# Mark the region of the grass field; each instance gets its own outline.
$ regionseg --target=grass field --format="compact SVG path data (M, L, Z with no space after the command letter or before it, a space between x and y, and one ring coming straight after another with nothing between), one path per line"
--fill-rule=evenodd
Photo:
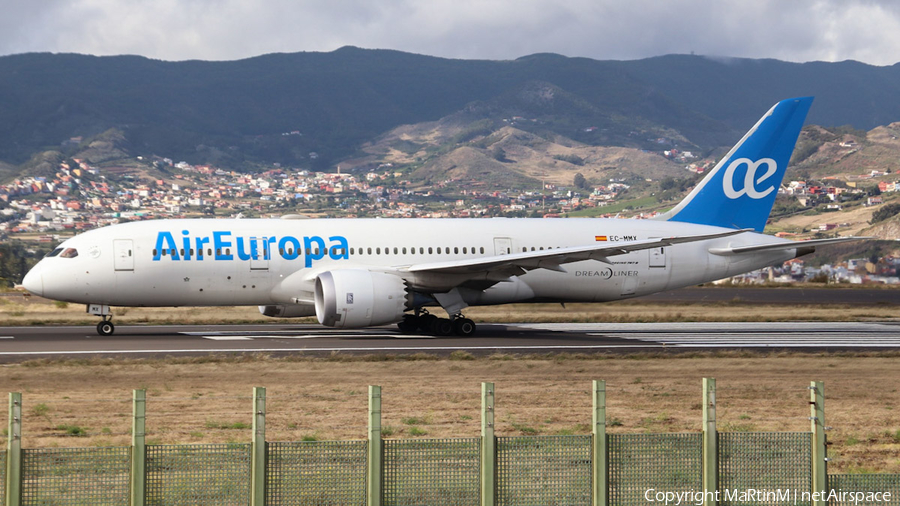
M268 440L275 441L314 439L360 439L366 436L367 385L383 386L383 420L387 437L466 437L479 435L480 382L491 381L497 385L497 435L588 434L591 427L591 379L607 379L608 420L612 433L700 431L701 424L701 377L718 379L718 424L722 431L809 431L809 381L825 380L827 425L835 427L829 434L832 472L900 472L900 352L857 354L748 353L683 354L676 357L591 355L509 356L474 357L459 351L448 359L431 356L309 357L223 356L187 359L31 361L0 366L0 390L24 393L24 447L129 445L132 389L141 388L148 391L148 440L152 443L205 443L250 441L252 386L268 387ZM770 306L745 304L739 298L718 304L650 303L638 300L599 305L571 304L565 308L552 304L471 308L466 315L480 321L556 321L579 322L822 320L890 319L897 315L892 306ZM114 318L118 324L272 322L252 308L120 308ZM37 297L0 296L0 325L96 323L80 306L55 304ZM0 426L7 426L6 412L0 413Z
M410 357L325 358L211 357L199 359L143 360L34 361L0 367L0 382L5 390L23 392L25 447L126 445L130 442L131 389L146 389L148 441L152 443L249 442L253 385L267 387L269 441L365 439L368 385L383 386L383 422L387 437L468 437L480 434L480 382L491 381L496 385L498 435L589 434L591 416L591 379L607 379L608 421L611 432L642 433L699 431L701 426L701 377L715 377L718 384L718 426L721 431L809 431L809 381L825 381L827 425L835 427L829 434L832 472L900 472L900 404L898 355L719 354L671 357L639 356L497 356L476 358L460 352L445 360L423 355ZM0 413L0 422L6 427L6 413Z

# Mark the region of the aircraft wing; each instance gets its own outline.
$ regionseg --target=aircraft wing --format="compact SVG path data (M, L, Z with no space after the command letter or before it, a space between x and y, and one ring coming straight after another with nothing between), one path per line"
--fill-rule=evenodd
M542 268L562 272L566 272L562 265L567 263L591 259L606 263L610 263L607 257L625 254L635 251L651 249L675 244L702 241L735 235L750 231L745 229L712 234L674 237L633 241L569 247L492 256L466 260L415 264L399 270L412 273L468 275L498 274L505 277L522 274L530 270Z
M748 253L767 251L773 251L791 249L815 248L817 246L853 241L873 239L873 237L857 237L852 236L848 237L831 238L801 241L792 241L780 243L774 243L759 245L742 246L730 248L709 248L711 254L722 256L730 256Z

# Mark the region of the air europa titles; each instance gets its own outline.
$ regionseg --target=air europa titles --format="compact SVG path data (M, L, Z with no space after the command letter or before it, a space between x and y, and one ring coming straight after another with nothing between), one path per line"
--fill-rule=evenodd
M163 231L158 232L155 244L153 261L160 261L164 256L174 261L184 261L213 259L217 261L250 260L270 260L276 253L286 260L294 260L304 256L305 267L311 267L313 262L328 257L334 260L348 259L348 240L342 236L332 236L325 239L318 236L310 236L299 238L291 236L275 237L247 237L233 236L231 231L213 231L211 237L191 237L190 231L182 230L178 241L171 232ZM237 257L231 253L233 247Z

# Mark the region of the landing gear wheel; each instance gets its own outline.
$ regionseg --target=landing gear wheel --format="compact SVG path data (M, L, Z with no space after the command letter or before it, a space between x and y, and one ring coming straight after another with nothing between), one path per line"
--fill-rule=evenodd
M402 321L398 322L397 326L400 331L407 334L416 332L419 328L419 318L415 316L411 315L405 315Z
M460 336L470 336L474 334L476 330L476 326L474 322L470 319L466 318L456 318L453 322L453 332Z
M418 316L418 328L425 332L432 332L432 326L434 321L438 320L438 317L432 314L426 314L428 313Z
M453 323L451 320L443 318L435 318L431 324L431 333L437 336L450 336L453 332Z
M99 335L104 336L108 336L113 335L114 331L115 331L115 327L112 322L108 320L104 320L97 324L97 331Z

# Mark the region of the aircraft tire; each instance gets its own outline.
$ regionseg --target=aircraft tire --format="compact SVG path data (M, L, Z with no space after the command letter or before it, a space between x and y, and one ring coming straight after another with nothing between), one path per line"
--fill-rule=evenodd
M458 318L453 321L453 332L460 336L470 336L474 334L476 330L476 326L473 320L466 318Z
M111 321L101 321L97 326L97 331L99 335L104 336L112 336L115 330L115 327Z
M424 332L432 332L432 325L434 321L438 319L438 317L434 315L430 314L425 314L418 317L418 325L420 330Z
M441 318L437 318L432 321L431 327L431 333L437 336L450 336L453 332L453 324L450 319Z
M397 326L400 331L407 334L416 332L419 328L420 325L416 316L406 315L402 321L398 322Z

